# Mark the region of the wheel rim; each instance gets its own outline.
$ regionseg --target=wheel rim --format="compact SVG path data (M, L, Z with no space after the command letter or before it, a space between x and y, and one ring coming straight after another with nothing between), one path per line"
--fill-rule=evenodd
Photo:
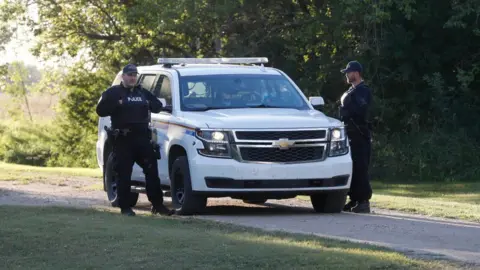
M185 198L184 186L183 181L183 175L181 172L177 171L175 174L175 186L174 195L177 201L180 205L183 205Z

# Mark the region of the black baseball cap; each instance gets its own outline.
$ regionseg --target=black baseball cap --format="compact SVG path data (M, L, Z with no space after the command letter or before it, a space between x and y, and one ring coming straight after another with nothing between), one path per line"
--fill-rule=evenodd
M353 72L359 72L361 73L363 69L361 64L357 61L351 61L347 64L346 68L341 70L342 73Z
M123 69L123 74L134 73L138 73L137 67L135 65L131 64L127 64Z

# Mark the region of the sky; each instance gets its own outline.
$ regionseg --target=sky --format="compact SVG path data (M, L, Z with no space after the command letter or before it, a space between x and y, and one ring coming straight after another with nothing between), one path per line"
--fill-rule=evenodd
M30 51L31 48L33 48L35 42L35 38L32 32L30 32L28 28L22 28L20 27L14 35L10 43L5 46L5 51L0 51L0 64L3 64L14 61L22 61L26 64L36 66L40 68L53 65L53 61L45 61L40 58L35 57ZM38 19L36 6L32 5L29 9L29 14L34 20ZM68 65L70 61L66 59L65 65ZM0 0L0 4L1 2L3 4L5 0Z
M20 28L14 35L10 43L5 46L6 47L5 51L0 51L0 62L3 64L7 62L11 62L15 60L19 60L32 64L36 65L40 65L39 60L28 51L34 46L34 40L33 33L24 28ZM35 19L37 18L37 10L35 6L32 6L29 10L29 15ZM3 4L6 0L0 0L0 3Z
M6 45L6 50L0 53L0 58L3 63L7 62L11 62L15 60L20 60L26 63L38 65L39 59L38 59L30 53L29 49L31 49L33 45L34 38L32 34L27 31L23 31L19 30L14 36L8 45Z

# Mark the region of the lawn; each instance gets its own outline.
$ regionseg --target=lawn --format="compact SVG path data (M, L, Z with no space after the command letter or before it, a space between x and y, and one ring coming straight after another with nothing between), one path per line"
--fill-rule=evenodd
M374 208L400 211L410 213L420 214L435 217L459 219L469 221L480 222L480 183L471 182L459 183L423 183L413 184L387 183L375 181L372 182L373 194L371 204ZM300 199L309 200L309 197L303 196L299 196Z
M372 185L374 192L372 202L375 207L386 209L397 210L439 217L453 218L480 222L480 183L476 182L456 183L429 183L407 184L391 184L379 182L373 182Z
M0 214L2 221L0 228L0 268L17 269L152 269L335 269L381 269L447 269L447 265L439 262L429 262L410 259L403 255L380 248L313 237L282 233L275 233L199 220L180 218L161 218L148 215L139 215L135 217L126 217L109 212L76 209L5 206L0 206Z
M389 184L376 181L371 183L374 191L372 201L372 205L377 208L402 211L412 213L416 213L436 217L445 217L480 222L480 183L471 182L467 183L430 183L408 184ZM86 177L101 178L102 176L100 169L40 167L12 164L0 162L0 180L19 180L25 183L33 181L38 182L51 183L62 182L62 177L81 176ZM301 199L309 200L308 197L300 196ZM99 185L96 189L102 189Z
M64 177L81 176L86 177L101 178L102 174L100 169L78 168L47 167L43 167L23 165L0 162L0 180L19 180L28 182L31 181L46 180L50 177Z

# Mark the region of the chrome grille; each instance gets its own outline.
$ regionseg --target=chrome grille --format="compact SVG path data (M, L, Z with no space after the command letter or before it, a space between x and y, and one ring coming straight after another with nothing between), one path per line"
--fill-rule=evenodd
M327 135L327 130L289 130L287 131L236 131L236 139L244 141L248 140L255 141L267 141L278 140L284 138L291 140L317 140L326 139Z
M276 162L280 163L301 162L305 162L317 160L322 160L325 152L325 147L321 146L295 147L283 150L278 148L268 147L253 147L243 146L239 148L240 150L240 155L243 160L249 162Z
M320 161L325 160L328 142L328 128L317 128L319 129L293 130L287 130L283 129L273 130L237 130L233 131L233 136L232 149L234 153L234 158L241 162L266 163L298 163Z

